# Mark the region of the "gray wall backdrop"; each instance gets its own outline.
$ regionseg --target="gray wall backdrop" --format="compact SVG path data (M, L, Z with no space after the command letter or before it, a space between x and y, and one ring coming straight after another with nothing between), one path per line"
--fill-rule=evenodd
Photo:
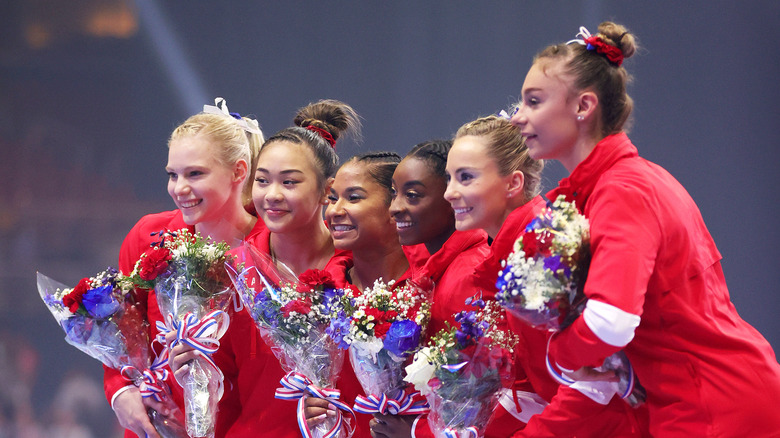
M165 190L166 139L173 127L217 96L225 97L231 110L256 115L267 135L289 125L297 108L317 99L334 98L350 103L364 119L364 141L339 143L341 160L361 151L386 149L404 153L415 143L430 138L451 136L462 123L506 107L516 100L533 55L545 45L573 38L582 24L594 31L599 22L610 18L628 26L638 37L643 50L624 64L636 78L629 91L637 103L631 136L643 156L662 165L680 180L698 204L721 252L732 299L740 314L778 348L780 344L780 288L778 284L778 147L780 1L730 1L410 1L280 2L120 0L4 0L0 6L0 243L0 329L8 343L34 345L38 367L31 384L33 405L38 413L50 408L48 395L71 367L97 377L100 367L63 342L61 333L37 297L34 280L36 269L69 284L116 261L119 245L132 224L144 213L174 208ZM565 172L554 163L546 169L545 188L552 188Z

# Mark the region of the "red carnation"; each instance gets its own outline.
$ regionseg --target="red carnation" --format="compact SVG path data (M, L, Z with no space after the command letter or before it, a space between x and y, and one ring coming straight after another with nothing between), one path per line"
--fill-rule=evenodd
M384 322L380 323L377 323L374 328L374 336L378 338L384 338L386 334L390 328L392 324L389 322Z
M330 273L324 270L310 269L301 274L299 278L299 283L297 289L300 292L305 292L322 288L336 288L335 281Z
M83 295L90 289L89 282L89 278L82 278L72 291L63 297L62 301L64 305L68 307L71 313L76 313L81 305L83 299Z
M284 318L289 317L290 313L295 312L302 314L308 314L311 310L311 304L312 303L300 300L295 300L289 302L280 309L283 313Z
M523 234L521 238L522 240L523 250L527 258L533 258L537 253L537 236L535 232L531 231Z
M146 251L141 258L139 273L140 278L146 281L153 281L168 268L169 263L172 259L171 253L169 249L155 247Z

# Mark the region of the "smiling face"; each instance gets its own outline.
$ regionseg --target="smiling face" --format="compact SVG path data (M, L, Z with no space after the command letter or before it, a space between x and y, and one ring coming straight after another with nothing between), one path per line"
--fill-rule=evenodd
M452 206L455 213L456 226L458 230L484 229L489 235L494 237L502 225L509 203L508 194L512 176L501 176L495 159L488 155L488 146L482 137L467 135L456 139L448 156L446 170L449 181L444 196Z
M322 208L326 200L326 189L315 166L312 154L307 147L280 139L264 146L258 160L253 191L253 199L256 209L271 232L278 233L294 232L300 230L310 230L321 220Z
M413 245L423 243L437 249L441 247L455 229L454 224L455 220L452 208L443 196L446 188L446 179L435 174L429 164L423 158L409 157L401 161L395 170L393 177L393 200L390 208L390 212L395 222L401 245Z
M377 182L370 176L366 165L351 162L345 164L337 173L328 197L329 203L326 209L325 217L336 248L346 250L358 250L377 247L379 242L384 242L395 237L395 225L388 210L388 190Z
M562 70L563 61L554 61L547 60L535 62L527 74L522 91L522 100L517 111L512 118L512 123L520 127L531 157L535 159L557 159L568 169L575 153L575 147L579 133L577 118L581 109L577 98L572 95L569 76L565 75Z
M218 146L205 136L197 135L180 137L171 141L169 147L168 162L166 168L169 177L167 191L182 213L184 222L189 225L196 225L203 222L217 222L221 219L226 208L231 208L240 194L240 189L244 175L238 175L236 169L227 166L218 161L215 152Z

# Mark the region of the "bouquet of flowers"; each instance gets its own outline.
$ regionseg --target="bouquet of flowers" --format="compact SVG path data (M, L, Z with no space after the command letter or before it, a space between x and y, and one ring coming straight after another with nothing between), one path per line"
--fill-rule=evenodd
M345 308L347 298L343 289L337 288L329 273L318 270L307 270L296 280L292 273L280 272L267 257L246 244L239 264L234 259L228 269L239 295L255 321L265 342L269 345L287 374L281 381L282 388L277 389L276 398L298 401L298 423L304 437L350 437L354 431L354 412L345 404L339 400L340 391L334 388L343 363L344 353L326 332L332 324L348 324ZM344 417L339 410L337 418L330 418L312 431L308 428L304 414L304 395L324 398L350 416Z
M553 202L547 205L526 228L523 234L515 243L514 250L502 264L502 271L498 274L496 300L509 312L531 326L552 331L562 330L574 321L584 309L587 299L583 292L590 256L589 247L590 237L588 220L577 209L573 202L567 202L564 196L560 196ZM608 357L598 371L614 371L620 382L576 382L561 375L553 374L560 383L573 386L594 400L606 405L616 392L633 407L643 403L645 397L644 390L638 383L630 363L622 351Z
M81 279L75 287L70 288L40 273L37 274L37 284L40 296L66 334L65 341L111 368L119 370L125 378L139 388L143 397L153 397L159 402L164 403L172 414L168 418L151 409L147 410L150 420L160 435L165 438L186 437L180 412L169 396L170 392L165 381L168 375L164 362L156 360L151 364L148 323L135 302L130 279L111 267L91 277Z
M407 360L418 348L430 317L430 295L434 286L429 279L425 278L397 287L392 282L384 283L381 278L361 293L350 290L349 295L353 308L351 321L347 331L338 325L342 320L335 320L329 331L342 348L348 348L350 360L357 377L367 395L357 397L354 408L357 412L369 414L417 414L427 411L427 405L415 399L416 393L405 394L404 370Z
M145 288L154 288L161 313L166 317L166 324L157 323L159 333L157 340L167 346L164 355L179 342L184 342L203 353L190 364L188 374L179 382L184 389L185 413L187 432L194 437L213 437L215 432L217 404L222 396L224 376L210 357L218 348L220 339L227 329L230 319L226 312L233 293L232 285L225 268L229 247L225 242L214 243L184 229L176 231L162 231L158 233L160 241L153 243L137 262L131 275L135 286ZM165 334L172 331L177 333L177 339L169 346L165 340Z
M455 318L459 326L442 330L428 341L427 345L415 354L413 362L407 367L405 380L427 397L430 408L428 419L431 430L437 438L481 437L496 407L503 387L511 387L514 379L512 353L517 337L498 328L504 315L497 303L474 297L465 301L476 310L461 311Z

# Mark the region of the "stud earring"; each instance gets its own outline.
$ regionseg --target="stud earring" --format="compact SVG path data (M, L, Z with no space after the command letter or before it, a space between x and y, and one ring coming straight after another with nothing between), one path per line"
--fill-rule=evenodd
M577 118L578 121L582 121L584 118L582 115L578 115Z

